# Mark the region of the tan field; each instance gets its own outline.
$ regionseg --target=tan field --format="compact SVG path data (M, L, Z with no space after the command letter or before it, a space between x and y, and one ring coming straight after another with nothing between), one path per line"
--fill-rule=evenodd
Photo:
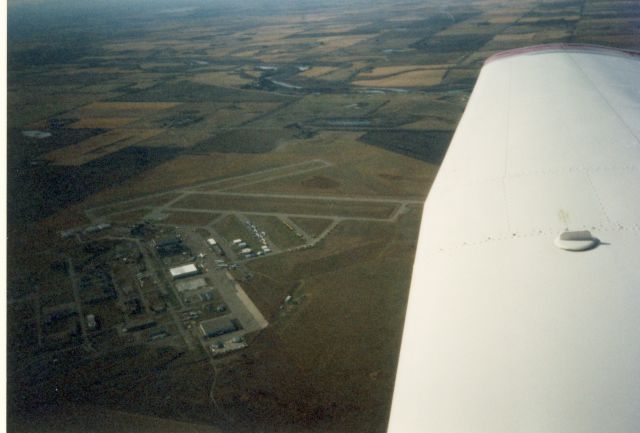
M168 47L172 46L171 41L166 41L129 41L116 44L106 44L104 47L105 49L113 51L149 51L155 49Z
M337 70L339 67L323 66L315 66L298 74L299 75L308 78L317 78L329 73Z
M488 18L488 22L492 24L504 24L511 23L516 21L521 17L519 16L496 16Z
M549 43L556 40L562 40L567 37L571 36L571 32L567 30L551 30L534 36L533 41L537 43Z
M131 89L136 90L141 90L149 88L156 84L156 82L152 80L142 80L137 82L133 86L132 84Z
M133 122L136 118L128 117L95 117L93 118L89 117L87 118L83 118L72 124L68 126L71 128L95 128L112 129L124 126Z
M127 129L120 129L118 130L112 130L91 138L85 140L77 144L55 150L46 154L45 158L53 163L61 165L80 165L133 145L141 141L152 137L161 133L161 129L147 129L143 130Z
M321 46L313 48L310 52L328 52L333 51L340 48L346 48L354 45L369 39L375 35L372 34L368 35L362 35L340 36L335 36L325 37L317 39Z
M168 213L168 217L162 221L166 224L184 225L191 226L203 226L208 224L217 218L220 215L209 213L205 213L183 211L173 212Z
M82 73L108 74L117 73L115 74L122 73L129 73L131 72L124 69L113 67L89 67L87 68L69 68L61 70L60 72L73 76L73 74Z
M140 64L140 68L144 70L155 69L153 68L172 67L179 67L184 65L180 63L169 62L165 63L155 62L145 62Z
M162 110L174 107L180 103L178 102L95 102L82 108L93 110L103 110L107 111L114 110Z
M232 72L205 72L207 73L197 74L190 78L190 80L195 82L209 85L222 86L241 86L252 81L244 78L243 78Z
M109 217L112 222L122 224L134 224L142 220L152 209L146 208L142 208L111 215Z
M372 87L422 87L439 85L447 69L435 70L420 70L398 74L387 78L370 80L357 80L352 82L353 85Z
M351 67L337 69L334 71L324 74L318 78L325 80L334 81L340 81L349 79L352 75L368 65L368 63L364 62L357 61L353 62Z
M252 57L256 55L261 51L257 49L252 49L250 50L246 50L238 51L231 54L235 57Z
M370 71L366 72L362 72L358 74L357 78L362 79L367 79L380 78L392 75L396 75L401 73L426 70L441 69L441 70L446 69L452 65L442 64L444 65L437 65L421 66L413 65L393 66L377 67Z
M500 42L525 42L532 41L535 36L535 33L526 33L522 34L506 34L498 35L494 37L493 41Z

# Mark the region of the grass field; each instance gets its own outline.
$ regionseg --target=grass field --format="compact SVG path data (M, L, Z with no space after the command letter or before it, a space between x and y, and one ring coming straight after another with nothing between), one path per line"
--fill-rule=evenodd
M212 85L223 86L229 86L233 87L237 86L241 86L252 81L247 79L246 79L236 74L228 72L221 72L215 71L213 72L208 72L194 75L191 80L197 83Z
M254 240L253 236L246 226L238 219L236 215L230 214L215 222L213 226L217 233L219 234L230 243L235 239L242 239L249 243Z
M178 197L180 195L176 193L166 193L148 197L136 198L124 203L110 205L106 205L92 210L92 213L98 216L102 216L117 213L124 212L132 208L141 207L160 206Z
M305 240L297 236L295 232L290 229L280 218L274 217L268 217L256 215L253 215L247 218L254 223L260 231L265 231L268 242L272 242L280 248L285 249L302 245Z
M142 130L128 129L119 129L109 131L76 144L55 150L45 155L45 158L56 164L63 165L81 165L115 152L162 133L161 129L146 129Z
M141 222L144 217L153 209L149 208L142 208L110 215L108 216L108 220L114 223L129 225Z
M428 70L418 70L409 72L399 73L389 77L377 79L357 80L351 82L355 85L373 87L425 87L439 85L447 69L430 69Z
M108 112L112 111L129 110L136 111L147 110L151 110L151 111L168 109L176 106L179 103L173 102L96 102L82 108L91 111L104 111Z
M298 75L307 78L317 78L334 71L338 69L337 67L329 66L315 66L301 73Z
M92 128L113 129L117 128L122 127L135 121L135 118L125 117L97 117L93 118L89 117L85 117L69 125L70 128Z
M298 226L310 235L316 237L320 235L323 231L329 227L333 220L328 219L314 218L294 217L290 219Z
M312 160L294 164L271 168L246 175L239 178L231 178L213 182L196 188L198 191L231 190L242 185L257 183L276 177L286 177L289 175L294 174L300 171L319 169L326 167L328 163L318 160Z
M445 70L452 65L430 65L427 67L422 67L418 65L402 65L400 66L387 66L374 68L370 71L363 71L358 74L357 78L364 79L370 79L381 78L400 74L410 72L437 69Z
M208 224L217 218L220 215L208 213L195 212L179 211L168 212L168 217L161 222L166 224L170 224L192 226L203 226Z

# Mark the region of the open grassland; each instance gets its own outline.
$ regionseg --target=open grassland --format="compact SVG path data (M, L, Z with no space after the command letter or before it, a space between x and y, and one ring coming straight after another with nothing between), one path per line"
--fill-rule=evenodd
M199 191L231 190L249 184L259 183L270 180L274 178L287 177L302 171L312 171L326 167L329 164L321 160L312 160L294 164L292 164L259 171L237 177L232 177L208 183L195 189Z
M214 223L213 227L216 231L219 234L229 243L236 239L242 239L248 242L254 238L250 231L248 230L246 225L241 222L235 214L229 214Z
M302 229L311 236L315 237L319 236L322 232L330 226L332 222L330 219L314 218L296 217L290 218L296 225Z
M313 54L317 54L334 51L335 50L349 47L367 40L376 35L372 34L369 34L367 35L336 36L323 37L317 39L318 46L312 48L311 53Z
M112 223L130 225L141 222L144 218L152 209L150 208L142 208L118 213L109 215L107 219Z
M323 80L332 81L346 81L350 80L360 72L364 68L368 66L368 63L364 62L353 62L350 67L340 68L334 71L329 72L317 77Z
M341 223L320 248L254 262L251 266L255 276L253 280L245 288L274 324L255 340L255 357L270 360L251 377L244 375L243 361L220 383L219 392L223 406L234 413L256 411L272 423L272 432L291 424L304 431L312 427L329 430L336 423L352 422L364 431L381 431L389 405L387 396L391 395L396 359L388 353L399 344L400 333L388 333L389 329L398 329L406 300L403 288L408 285L410 276L410 261L405 262L407 255L413 255L417 212L404 218L401 224ZM279 413L272 397L281 393L298 395L295 413ZM279 310L280 301L289 293L295 302ZM250 389L267 389L271 391L261 395L251 394ZM317 418L317 410L323 411L322 419ZM382 350L370 351L373 346ZM245 394L254 398L241 398Z
M85 108L95 110L161 110L174 107L178 103L172 102L95 102Z
M333 166L310 172L235 188L233 192L305 194L358 196L392 196L420 199L427 193L424 185L430 184L437 171L437 165L425 164L418 160L387 151L382 148L367 145L359 140L363 133L347 132L324 132L309 140L292 141L280 151L292 155L319 155L315 152L321 149L324 156Z
M299 246L304 243L304 239L301 237L296 235L296 232L291 228L281 219L277 217L273 217L256 215L253 215L247 218L258 227L258 230L266 232L266 238L269 244L272 242L280 248L285 249Z
M273 127L284 124L289 125L297 123L323 123L332 122L357 119L368 122L368 117L389 100L385 95L350 95L334 94L314 95L306 95L306 96L268 116L260 119L252 124L253 127Z
M247 50L245 49L241 49L241 50L231 53L232 56L237 57L241 57L252 58L256 56L260 51L259 49L251 49ZM253 77L255 78L259 77L259 74ZM246 71L245 71L245 73L250 73Z
M168 217L161 221L166 224L193 226L204 226L216 219L219 215L210 213L179 211L172 211L168 213Z
M291 139L295 133L292 129L272 128L266 128L258 127L254 129L246 128L229 128L207 138L194 146L194 151L203 152L224 152L241 154L258 153L266 153L275 149L280 145Z
M86 117L69 125L69 128L90 128L113 129L125 126L126 125L135 121L135 118L127 117Z
M376 87L425 87L439 85L447 69L429 69L427 70L418 70L396 74L385 78L375 79L359 80L353 81L353 84L361 86Z
M10 88L7 92L8 111L12 113L8 120L8 125L12 127L21 127L24 125L38 121L42 121L78 107L90 102L97 97L93 94L83 94L78 92L77 88L50 88L45 90L31 89L24 89L20 91L12 91ZM100 96L111 96L108 93Z
M376 67L369 71L364 71L358 74L357 79L373 79L386 77L408 72L421 71L435 69L445 70L452 65L431 65L424 67L417 65L403 65L399 66L392 66Z
M213 72L207 72L195 75L190 79L195 82L204 84L222 86L241 86L252 81L242 77L234 73L230 72L223 72L215 71Z
M299 75L306 78L317 78L334 71L338 69L338 67L328 66L315 66L299 74Z
M11 431L17 431L27 433L34 433L41 432L41 426L46 425L49 431L57 431L69 433L78 433L86 430L86 426L91 425L94 433L110 433L116 430L123 432L137 431L141 433L153 431L178 431L186 433L216 433L220 430L211 427L210 425L184 422L150 416L138 415L125 411L110 410L106 408L78 403L80 404L52 404L41 407L37 419L26 420L20 419L12 419L9 424Z
M131 126L137 128L165 128L164 133L147 140L142 144L152 147L175 146L183 148L198 146L200 150L213 140L213 144L209 150L214 150L217 146L222 148L224 141L216 136L228 134L230 128L240 126L254 118L269 112L277 108L280 104L271 102L221 103L196 102L194 103L186 103L171 110L166 110L142 119Z
M92 213L97 216L103 216L115 213L121 213L133 208L142 207L151 207L163 205L179 197L179 194L175 193L165 193L146 197L132 199L122 203L102 206L91 210Z
M56 164L75 166L84 164L133 145L139 142L159 134L163 131L159 129L147 129L143 130L125 129L107 131L103 134L85 140L77 144L60 149L55 150L45 155L45 158Z
M152 115L157 112L170 109L178 105L177 103L169 102L150 103L94 102L77 109L63 114L64 118L79 119L68 126L71 128L95 128L112 129L119 128L132 123L145 116Z
M261 154L249 155L225 153L215 153L202 155L184 155L173 159L161 165L138 174L137 178L119 185L114 185L101 191L88 199L86 205L90 206L119 201L125 199L136 199L145 194L154 193L162 193L175 188L185 186L247 174L257 171L272 168L289 163L302 162L305 157L284 156L272 154L266 155Z

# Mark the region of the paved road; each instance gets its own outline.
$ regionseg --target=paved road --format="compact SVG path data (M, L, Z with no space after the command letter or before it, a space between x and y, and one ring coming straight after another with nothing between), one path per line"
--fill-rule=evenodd
M87 326L85 322L85 316L83 312L82 303L77 282L77 279L73 265L73 264L70 258L66 258L66 260L69 272L69 276L71 280L74 298L75 302L79 315L79 320L84 344L88 350L94 350L89 339L88 335Z
M232 211L226 210L227 212L234 213L240 213L246 215L271 216L278 217L297 217L306 218L329 219L336 218L334 219L364 221L387 222L394 222L393 215L386 218L364 217L354 217L342 215L329 214L297 213L269 212L237 211ZM182 208L177 207L171 209L175 211L183 211L203 213L218 214L221 210L211 209L212 210L206 209ZM393 212L396 214L397 210Z
M352 195L342 196L335 196L300 194L245 193L229 191L231 189L282 177L286 177L330 166L329 162L319 159L272 168L243 175L208 181L159 193L150 194L133 199L126 200L88 209L84 212L93 222L102 219L94 215L94 211L100 210L112 205L131 204L134 209L136 202L153 197L157 197L169 193L179 193L177 196L158 206L151 206L150 216L160 221L165 212L178 211L219 214L220 212L253 215L272 216L287 220L289 217L328 218L380 222L396 222L399 216L407 211L407 205L422 205L425 200L412 198L356 196ZM282 199L350 203L369 203L388 204L397 206L389 217L385 218L348 216L332 214L321 214L307 213L237 211L233 209L198 209L175 206L179 201L194 194L229 196L262 199ZM220 185L220 189L202 190L196 189L205 186L215 186ZM112 215L131 211L127 209L122 211L112 213ZM241 182L228 185L233 181ZM274 172L272 176L263 176ZM311 164L316 164L312 167L307 167Z
M132 204L135 209L135 203L144 200L155 197L159 197L171 193L186 193L193 192L194 188L225 183L236 180L240 180L274 172L280 170L305 166L315 162L319 166L310 168L290 171L271 177L263 178L238 185L233 185L225 188L229 188L247 185L253 183L268 181L276 178L290 176L307 171L314 170L331 166L331 163L320 159L316 159L308 161L261 170L243 175L235 176L209 181L200 182L187 186L164 191L156 193L147 194L142 196L124 200L110 202L99 206L89 208L85 210L85 214L93 221L101 219L94 215L94 212L116 205L128 204Z
M275 198L320 201L332 201L360 203L406 204L423 204L425 200L388 197L344 196L307 195L303 194L284 194L262 193L245 193L222 191L199 191L193 193L200 195L202 194L207 195L234 196L257 198ZM179 200L172 200L174 203Z

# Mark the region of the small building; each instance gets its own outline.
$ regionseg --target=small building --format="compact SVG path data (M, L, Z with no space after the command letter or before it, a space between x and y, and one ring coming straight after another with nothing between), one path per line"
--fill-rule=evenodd
M165 329L159 328L149 333L149 341L153 341L165 338L170 335L169 334Z
M230 333L237 331L239 328L238 324L234 321L229 319L219 318L217 319L213 319L202 321L200 324L200 329L204 337L211 338Z
M79 232L78 231L77 229L68 229L60 232L62 238L66 239L75 235Z
M89 330L94 330L97 328L97 324L96 319L94 314L89 314L86 316L87 322L87 326Z
M247 254L252 252L252 249L250 248L243 248L240 252L243 254Z
M207 239L207 241L208 245L212 247L216 245L217 245L217 243L215 239L214 238L211 238Z
M183 243L181 238L177 236L172 236L156 241L156 249L161 256L165 256L174 255L180 254L185 251Z
M232 242L232 244L236 245L242 242L242 239L238 238L239 239L234 239Z
M157 313L161 313L165 312L167 307L165 302L159 299L155 299L150 303L150 307L153 312Z
M178 279L200 274L200 269L194 264L187 264L182 266L172 268L169 270L171 275L174 279Z
M239 248L245 248L249 245L247 243L243 241L243 242L238 243L237 246Z
M123 329L123 332L128 333L132 332L136 332L151 328L157 325L155 321L145 320L141 320L143 321L138 321L127 324Z
M201 292L200 297L203 302L207 302L210 301L214 298L214 292L212 291L208 291L203 293L202 294Z

